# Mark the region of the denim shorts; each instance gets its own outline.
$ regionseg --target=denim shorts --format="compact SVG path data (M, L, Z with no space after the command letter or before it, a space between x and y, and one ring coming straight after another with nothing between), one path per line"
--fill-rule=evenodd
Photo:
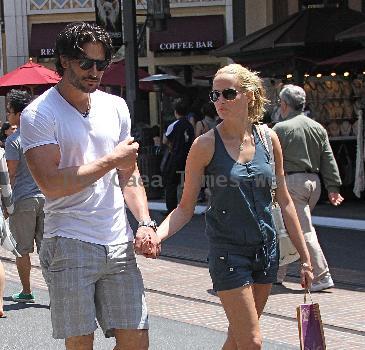
M51 305L51 318L54 338L59 339L90 334L97 329L96 318L106 337L114 336L114 329L148 329L148 317L142 277L136 261L132 242L110 246L105 246L62 237L45 238L41 245L40 260L44 277L48 286Z
M266 246L266 263L257 263L256 254L248 256L242 254L237 250L231 251L215 249L210 251L208 258L210 275L213 283L213 289L216 291L221 291L233 289L252 284L270 284L276 281L278 268L278 250L276 241L273 241Z

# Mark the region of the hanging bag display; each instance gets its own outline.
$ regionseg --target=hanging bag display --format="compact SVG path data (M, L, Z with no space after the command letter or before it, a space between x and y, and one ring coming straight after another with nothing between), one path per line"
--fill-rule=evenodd
M3 215L0 214L0 246L6 250L9 251L15 255L15 257L22 257L19 253L16 248L16 242L9 228L8 222L9 221L4 219Z
M300 345L300 350L325 350L326 348L325 339L324 334L319 305L318 303L314 303L310 294L309 290L306 290L304 296L304 304L299 305L297 308L297 314L298 326ZM307 303L307 293L309 294L312 303Z
M279 262L279 266L286 265L291 263L299 259L300 257L289 236L284 223L280 206L276 199L276 193L277 185L275 171L275 160L274 156L272 143L270 134L268 126L264 124L262 125L257 125L257 129L262 140L265 146L269 153L270 157L270 162L272 169L271 195L272 197L272 213L273 223L277 234L277 238L279 242L279 249L280 253Z

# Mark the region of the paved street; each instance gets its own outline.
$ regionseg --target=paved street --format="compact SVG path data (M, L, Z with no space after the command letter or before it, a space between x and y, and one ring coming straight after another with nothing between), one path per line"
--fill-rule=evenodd
M205 261L206 251L206 239L204 235L204 217L196 214L191 223L163 245L163 258L156 260L148 260L139 256L138 261L145 280L146 293L151 316L151 349L167 350L204 349L217 350L221 348L227 326L224 312L217 297L211 292L211 284ZM365 235L363 231L323 227L317 227L319 237L329 261L336 284L336 288L320 293L313 294L314 301L320 303L328 349L333 350L364 349L365 339L365 279L362 248L365 244ZM33 265L32 280L37 296L37 304L21 308L9 299L10 294L19 289L18 277L12 256L1 250L0 256L4 256L7 281L5 308L9 317L0 321L0 349L62 349L62 342L51 340L47 292L36 255L32 256ZM302 302L303 294L297 281L297 268L294 263L290 269L288 281L282 286L275 286L264 313L261 322L265 343L265 349L298 349L298 332L295 318L296 306ZM105 340L100 332L96 336L96 349L112 349L111 340ZM161 222L162 216L154 210L153 215Z

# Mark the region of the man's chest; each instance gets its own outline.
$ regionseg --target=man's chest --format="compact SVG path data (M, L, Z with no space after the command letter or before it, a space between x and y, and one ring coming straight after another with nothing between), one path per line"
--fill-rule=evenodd
M85 119L80 116L68 121L56 129L56 136L61 152L61 156L66 162L71 161L72 163L77 160L77 162L81 159L90 161L99 158L112 151L119 142L122 130L118 118L109 116L98 116L92 114Z

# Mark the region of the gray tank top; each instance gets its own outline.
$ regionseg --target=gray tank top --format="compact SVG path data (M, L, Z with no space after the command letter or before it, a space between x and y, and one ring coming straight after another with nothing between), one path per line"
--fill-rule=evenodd
M254 250L259 246L272 241L277 238L273 226L271 212L271 200L270 187L272 175L272 171L269 159L269 155L260 138L255 127L252 128L255 142L255 153L252 160L243 164L234 160L227 151L217 129L214 127L215 141L215 150L211 161L205 171L205 180L212 193L209 207L206 213L206 232L210 246L210 250L221 249L242 253L246 251Z

